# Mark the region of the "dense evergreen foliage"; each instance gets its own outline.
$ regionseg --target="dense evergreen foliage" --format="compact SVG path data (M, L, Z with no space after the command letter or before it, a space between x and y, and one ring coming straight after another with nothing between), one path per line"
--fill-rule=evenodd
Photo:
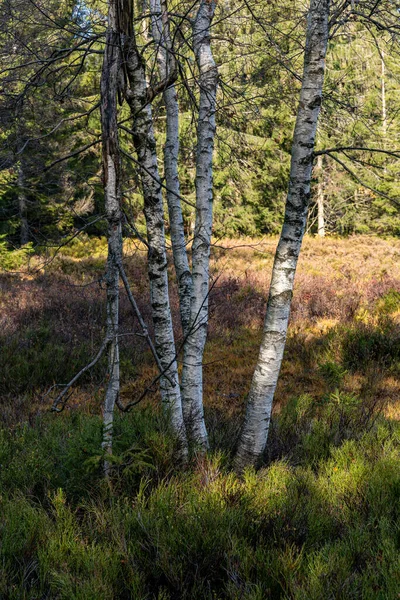
M10 3L1 21L1 86L3 91L0 109L1 145L0 236L13 247L28 241L40 246L83 227L91 233L104 232L102 199L99 136L99 83L103 47L104 7L94 2L79 2L49 3L42 14L34 4ZM219 6L213 29L213 47L220 74L217 120L217 137L214 161L215 217L214 231L217 236L254 235L279 232L288 178L290 146L295 117L302 57L301 48L304 25L301 6L251 3L237 6L227 2ZM371 148L395 151L399 143L399 121L397 103L399 69L396 46L385 32L371 31L355 19L330 40L322 118L319 128L317 149L341 147ZM398 234L399 228L397 195L399 163L396 156L361 150L324 155L322 172L315 175L314 200L319 183L323 189L327 231L334 233L371 232ZM195 127L193 117L196 107L196 80L188 49L182 41L179 51L180 73L179 83L182 193L189 203L184 204L184 216L188 232L193 225ZM142 201L134 162L124 156L124 200L128 214L142 227ZM165 109L160 96L153 105L158 144L162 145L165 133ZM154 64L154 50L148 40L145 21L140 26L146 61ZM125 152L135 156L128 132L120 131ZM316 210L310 210L309 231L316 232ZM126 119L126 109L121 107L120 120ZM188 35L184 21L180 35Z
M400 1L395 0L221 1L140 0L4 0L0 22L0 600L397 600L400 596L400 225L398 189L400 163L399 62Z

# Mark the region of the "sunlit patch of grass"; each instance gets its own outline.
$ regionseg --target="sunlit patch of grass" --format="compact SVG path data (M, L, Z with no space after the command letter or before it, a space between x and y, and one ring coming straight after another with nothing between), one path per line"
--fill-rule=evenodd
M362 353L361 331L382 331L385 318L398 326L397 303L400 290L399 241L359 237L319 240L306 236L297 276L287 346L278 387L275 406L278 411L298 389L317 397L323 393L325 384L318 367L325 362L342 363L344 346L349 347L343 368L348 370L346 386L357 392L362 386L363 375L351 372L359 366L364 373L376 351ZM104 325L105 293L97 279L103 272L106 247L104 239L83 237L75 242L70 249L62 249L57 257L48 267L49 275L17 279L5 279L0 300L3 309L1 319L2 330L7 339L2 357L4 363L2 391L11 394L22 394L37 408L37 400L49 380L60 383L66 380L94 354L100 342ZM242 412L257 357L268 291L269 280L277 237L260 240L229 240L212 249L212 271L220 276L211 293L209 336L205 358L205 403L208 408L229 414ZM121 339L121 356L124 402L136 398L151 382L155 373L148 350L142 339L129 335ZM134 240L126 240L126 269L143 315L151 328L151 318L145 260L146 248ZM86 395L101 393L104 365L99 365L91 375L81 382L86 388ZM131 333L135 324L129 304L122 289L121 298L121 331ZM178 343L182 336L178 323L179 313L176 287L173 282L173 266L170 260L171 299ZM77 389L72 403L84 398ZM383 331L382 350L388 338ZM384 367L384 378L393 374ZM380 393L385 393L383 380ZM349 370L349 360L354 363Z
M105 292L96 280L104 270L105 241L87 238L49 263L47 275L3 276L1 280L2 382L2 429L0 437L0 596L14 600L46 597L102 600L106 598L222 600L316 600L320 598L396 600L399 591L400 397L398 345L399 341L400 241L358 237L320 240L306 236L296 281L288 339L277 390L267 452L261 471L248 470L240 479L230 469L261 337L276 238L220 242L212 251L212 272L220 276L210 295L211 316L204 363L205 410L212 452L181 470L174 462L176 444L159 409L159 393L153 390L131 414L116 415L112 490L101 480L101 416L104 364L79 384L62 415L48 414L50 400L42 396L51 381L64 382L94 354L103 335ZM121 338L122 402L135 401L158 373L143 339L131 335ZM145 261L146 249L130 239L126 244L125 266L142 313L152 329ZM131 334L136 325L123 292L121 296L121 331ZM170 261L171 299L177 339L181 339L177 294Z
M342 393L324 401L304 395L293 400L275 420L274 443L286 447L289 452L256 472L251 468L240 478L230 471L227 452L217 452L197 460L182 472L174 464L174 443L162 418L154 409L141 409L117 422L113 489L103 484L90 457L96 455L95 442L101 426L98 417L71 415L38 421L33 427L3 432L0 442L1 462L4 466L1 477L0 592L11 599L42 597L92 599L132 597L136 599L163 598L286 599L318 600L324 593L333 598L397 598L399 580L399 549L400 427L380 416L359 430L360 405Z

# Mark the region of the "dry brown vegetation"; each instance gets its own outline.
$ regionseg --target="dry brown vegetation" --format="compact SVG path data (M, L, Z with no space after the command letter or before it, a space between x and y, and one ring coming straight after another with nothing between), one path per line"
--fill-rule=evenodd
M400 307L400 240L355 237L343 240L306 238L297 276L290 327L265 462L257 473L250 469L239 479L229 467L258 350L276 239L215 243L212 259L213 281L209 338L205 360L205 404L212 451L181 470L175 461L176 443L159 411L156 391L130 413L115 417L112 486L104 485L101 467L101 417L105 364L100 364L77 386L64 414L47 414L52 402L42 394L53 382L65 383L98 350L104 322L105 294L101 280L105 254L104 241L84 239L39 268L42 258L31 261L37 272L1 275L1 301L0 541L0 597L11 600L46 598L168 600L255 600L396 599L399 591ZM123 400L134 400L157 373L141 337L133 335L136 325L122 293L122 341ZM131 283L145 319L150 322L144 251L128 241L125 260ZM175 323L178 319L177 292L172 289Z
M346 239L321 239L306 237L301 255L295 287L287 347L276 397L276 411L292 396L303 392L319 399L327 390L326 363L340 365L343 375L341 383L346 391L377 396L391 417L399 417L398 340L400 321L400 240L360 236ZM31 261L30 271L1 275L1 342L3 346L1 372L3 397L12 399L13 411L18 404L23 413L48 409L51 400L42 398L43 391L53 383L63 383L95 353L101 338L105 309L105 293L101 278L104 266L105 245L102 240L84 239L56 255ZM212 253L213 286L211 292L211 314L208 343L205 358L205 405L211 412L229 416L242 411L258 352L270 276L277 238L268 239L215 242ZM140 337L133 335L137 328L126 299L122 293L122 328L123 400L132 400L149 384L156 373L149 354ZM144 248L128 240L125 250L127 270L134 292L146 321L150 324L151 316L146 279ZM75 393L69 405L96 411L101 409L103 365L99 365ZM173 285L171 290L177 339L180 335L176 290ZM377 334L385 329L386 341ZM158 399L155 391L148 398ZM391 347L388 357L384 346ZM169 268L173 282L173 265Z

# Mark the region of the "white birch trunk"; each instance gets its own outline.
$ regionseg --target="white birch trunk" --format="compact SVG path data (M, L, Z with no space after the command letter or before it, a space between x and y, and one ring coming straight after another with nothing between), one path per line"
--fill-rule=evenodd
M199 448L206 449L208 445L208 438L204 420L203 401L203 356L207 333L208 318L209 262L212 227L213 192L212 161L216 126L215 119L218 72L212 53L210 39L210 30L216 4L214 0L201 0L193 26L193 46L199 73L200 99L197 132L196 175L196 217L192 255L192 282L190 325L190 331L184 347L184 361L182 379L183 406L185 421L190 437Z
M122 256L121 216L120 203L120 160L117 119L117 102L118 80L121 58L119 33L117 29L117 0L109 0L108 24L101 80L101 114L103 171L105 198L105 209L108 226L108 253L106 278L107 290L107 339L109 346L109 359L108 381L104 403L103 420L103 439L102 446L107 454L111 454L112 448L114 406L118 397L120 384L119 367L118 329L119 311L119 271L118 266ZM104 466L106 476L108 476L110 466L106 458Z
M180 186L178 172L179 138L179 106L175 85L171 85L164 90L163 95L166 111L166 141L164 149L164 161L165 181L167 189L166 193L169 216L173 257L178 286L181 322L184 336L188 333L190 318L190 310L192 279L186 249L186 244L182 211L180 199ZM162 80L167 80L171 69L176 68L175 59L172 53L167 10L164 3L159 0L150 0L150 10L152 14L152 36L158 48L157 54L160 76Z
M281 365L285 345L296 266L306 225L310 191L310 184L317 123L321 105L325 68L325 57L328 39L329 0L311 0L307 23L307 30L303 77L292 148L290 179L283 227L275 256L262 341L249 395L246 416L235 459L235 466L240 472L245 467L256 463L262 455L266 445L274 395Z
M147 89L145 67L136 46L134 35L132 35L127 55L127 69L130 88L127 93L127 98L133 117L133 140L138 159L144 202L144 212L147 226L148 256L148 272L150 283L152 314L155 333L155 345L161 364L169 379L163 376L160 380L160 387L163 406L169 417L173 431L181 442L181 451L183 459L187 455L186 435L184 426L174 338L169 297L166 248L162 191L158 167L151 106L147 101Z
M320 154L317 159L317 171L318 175L317 196L317 203L318 231L318 235L321 237L325 237L325 228L324 205L324 200L323 177L323 158Z

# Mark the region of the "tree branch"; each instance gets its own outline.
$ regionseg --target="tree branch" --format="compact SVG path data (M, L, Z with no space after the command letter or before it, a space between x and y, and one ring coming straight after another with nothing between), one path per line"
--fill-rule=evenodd
M130 154L121 148L121 153L125 156L131 160L147 173L155 182L159 184L162 188L171 193L184 202L193 208L196 208L195 204L192 203L175 192L171 190L159 179L149 170ZM133 131L128 128L124 126L120 125L120 128L128 133L133 134Z
M341 165L343 169L347 172L361 185L365 188L395 204L395 205L400 207L400 201L399 201L376 189L368 185L364 182L342 161L333 154L327 153L328 157L329 156L339 164Z
M87 371L95 366L100 359L104 352L107 348L111 340L106 337L103 342L97 354L91 362L84 367L73 377L69 383L65 385L61 393L57 397L54 401L51 410L54 412L62 412L64 409L69 396L64 400L63 399L66 394L75 382ZM43 397L46 397L54 387L53 385ZM61 403L61 408L58 407Z
M389 151L384 149L353 146L345 146L341 147L325 149L314 152L314 158L320 155L329 154L333 152L360 151L386 154L394 157L400 159L400 150Z
M123 265L119 262L117 262L117 266L119 270L120 274L122 280L130 302L134 312L137 318L146 340L152 353L158 368L161 373L165 374L166 379L167 379L172 387L174 387L174 383L168 375L163 372L163 367L159 357L150 336L145 322L142 317L138 306L135 300L131 291L130 287Z
M69 154L54 161L49 165L44 168L43 172L45 172L49 170L57 164L64 161L74 157L80 154L86 150L98 144L103 140L99 139Z
M116 403L119 409L123 412L128 412L132 408L140 403L157 382L164 376L173 363L177 359L185 344L189 336L202 326L202 322L196 325L199 315L204 304L208 298L212 290L216 284L219 278L219 275L214 281L210 287L204 299L203 300L194 320L186 335L184 337L180 345L173 358L170 362L159 374L142 393L137 400L129 403L125 406L123 406L118 397Z

